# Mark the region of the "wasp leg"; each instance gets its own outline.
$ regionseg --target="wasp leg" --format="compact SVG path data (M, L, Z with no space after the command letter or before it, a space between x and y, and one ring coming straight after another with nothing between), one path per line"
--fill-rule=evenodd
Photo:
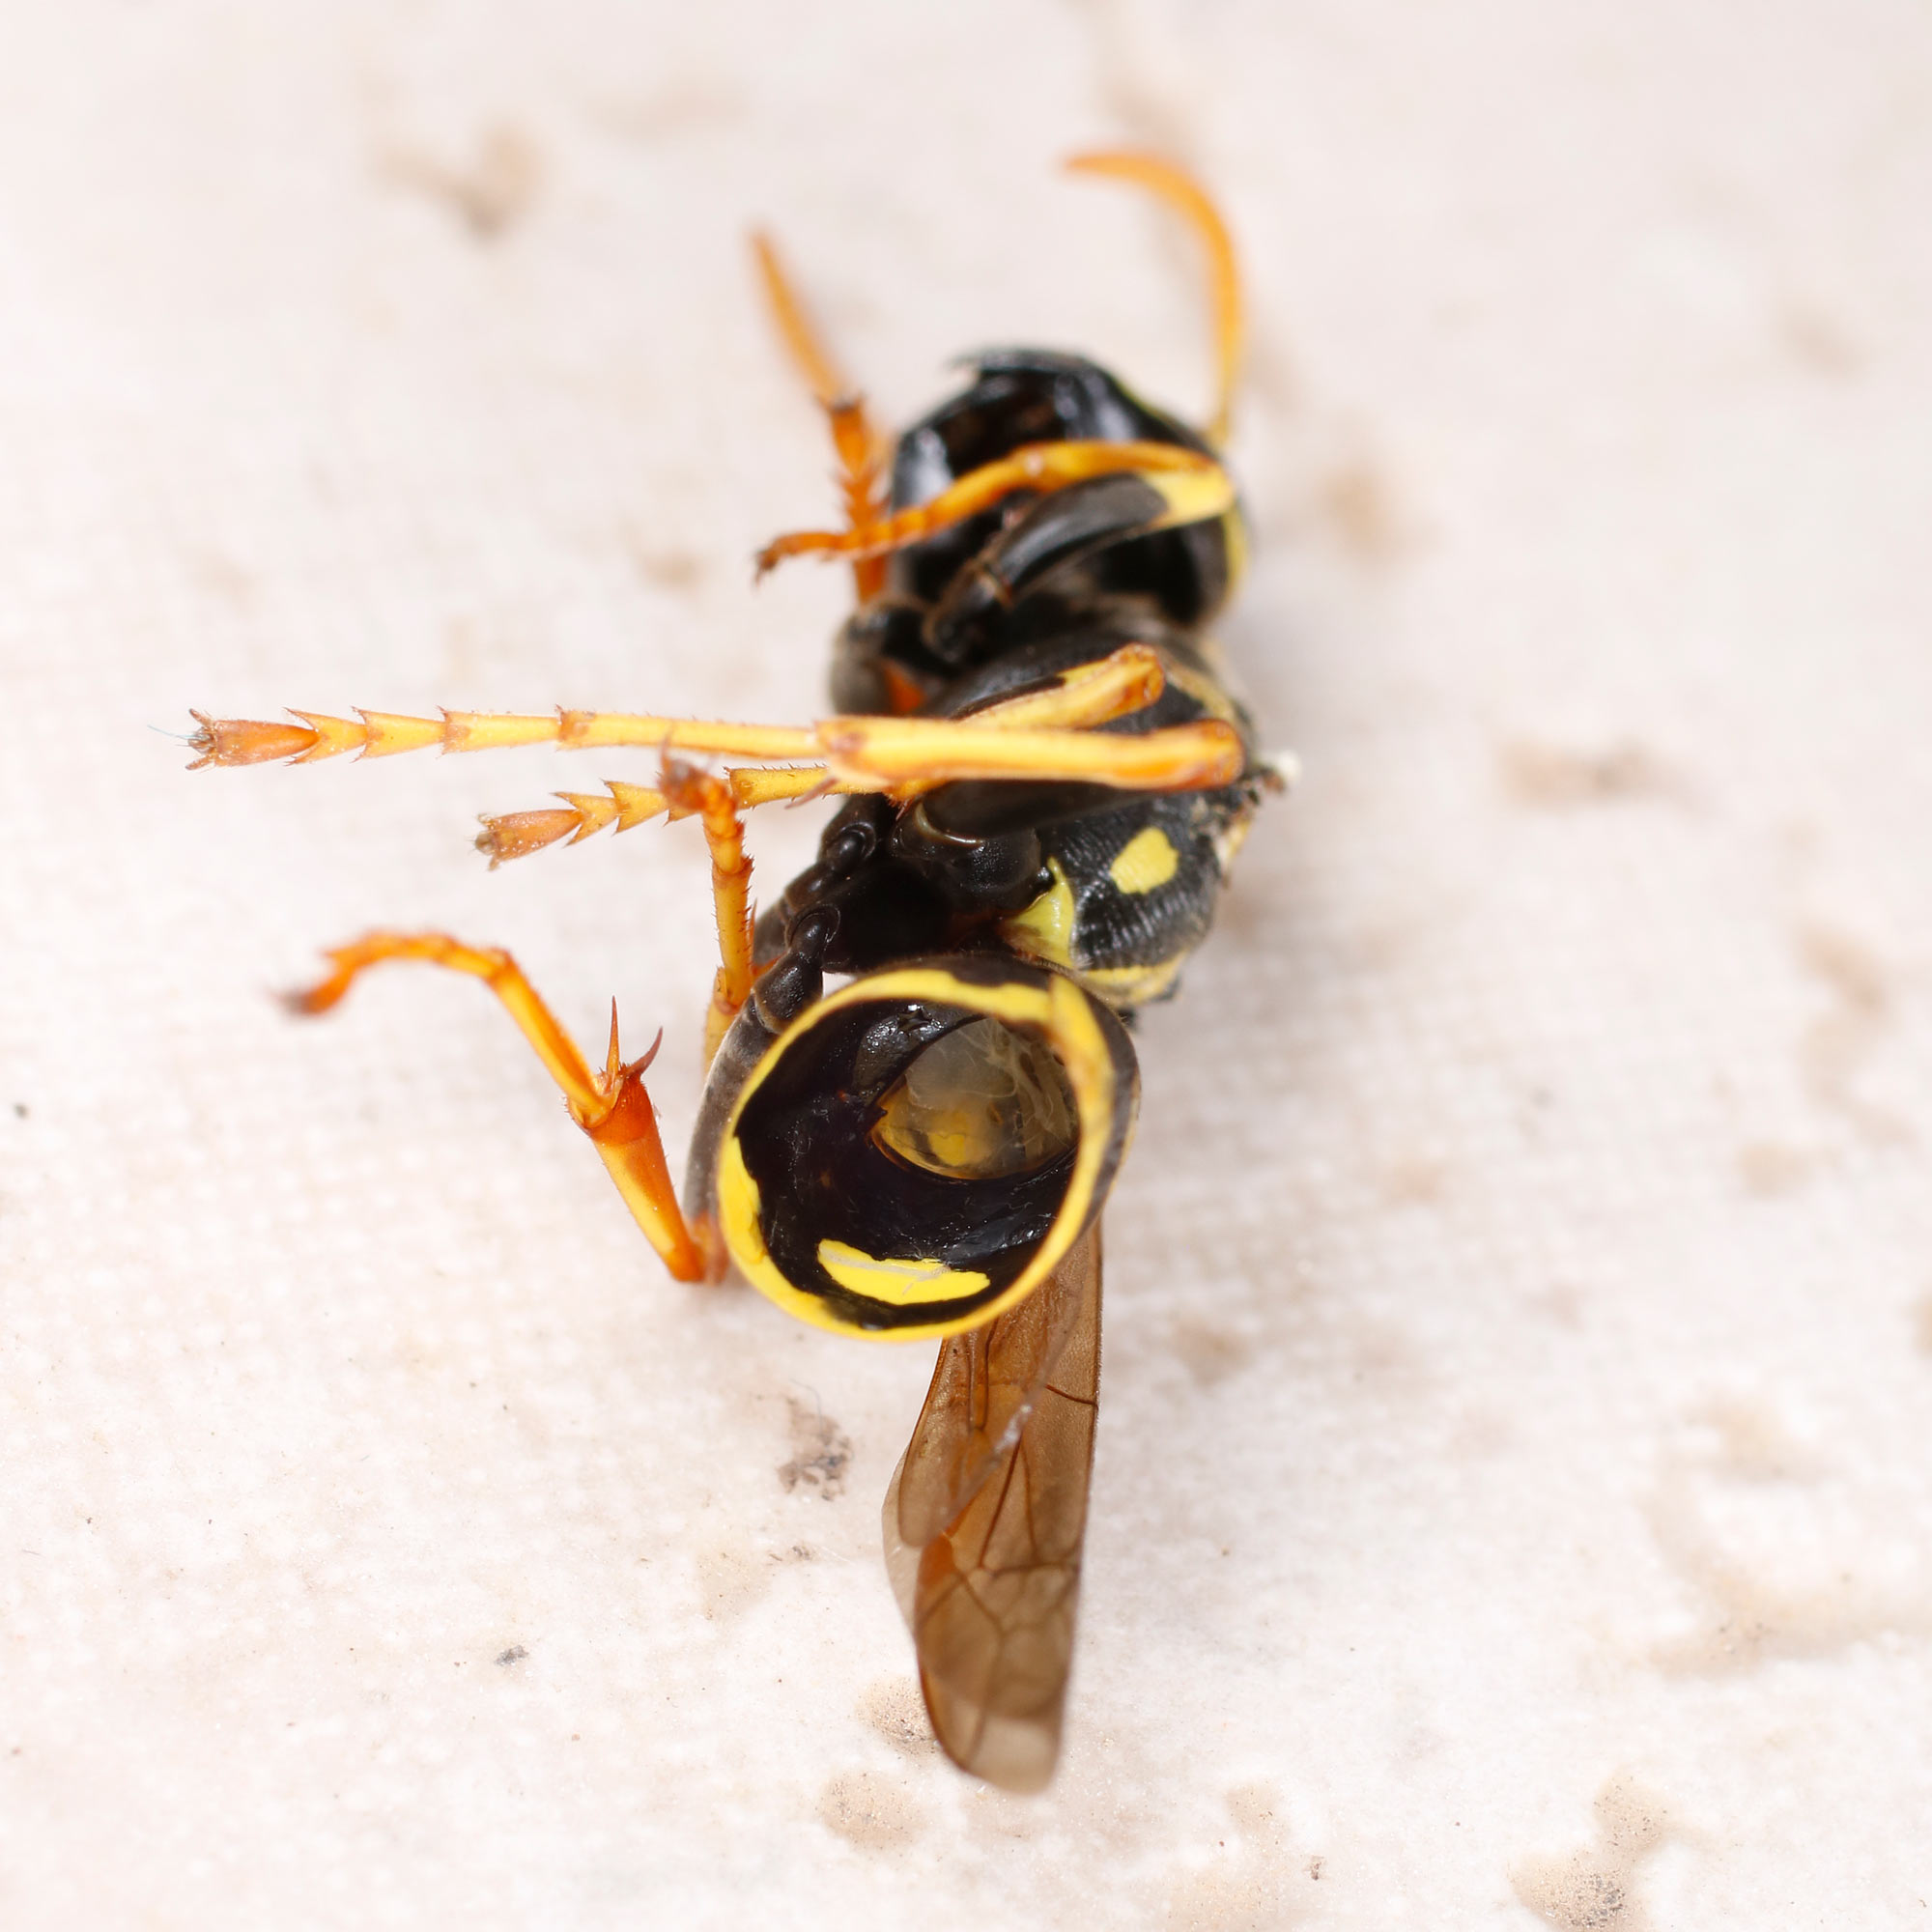
M1165 690L1166 674L1158 652L1145 644L1127 644L1102 659L1063 670L1049 686L991 704L952 723L983 731L1080 731L1134 713L1156 701ZM933 775L896 781L891 787L894 798L906 803L959 775L941 770ZM871 720L863 714L829 722L821 730L852 726L868 729Z
M800 773L771 774L774 783L747 803L809 795L817 790L889 791L956 779L1012 777L1086 780L1131 789L1188 789L1231 783L1243 767L1239 735L1220 721L1207 721L1128 736L989 724L990 711L955 721L848 714L807 727L704 726L670 739L686 749L744 750L730 739L766 741L773 758L820 756L825 768L807 782ZM283 756L304 761L306 747L280 742L262 750L272 735L286 741L290 727L245 721L205 721L198 764L247 764ZM664 747L668 721L611 714L576 714L585 727L584 744ZM486 834L484 848L498 857L515 857L587 824L590 832L623 814L591 796L590 814L573 805L574 820L545 817L551 837L525 843L524 834L498 850ZM587 795L559 794L570 802Z
M476 843L495 867L507 859L525 856L567 837L575 842L612 823L620 831L664 812L672 818L700 816L712 861L712 882L721 957L706 1023L705 1055L707 1064L749 993L753 977L749 886L752 865L744 847L738 780L778 779L777 785L746 785L747 803L765 802L766 797L802 796L827 784L824 767L783 773L741 772L719 777L668 757L658 789L608 781L609 795L557 793L563 807L485 818Z
M770 237L760 231L753 233L752 243L767 303L787 351L827 416L838 464L838 476L849 526L859 527L874 524L885 510L881 479L881 444L861 400L845 381L815 332ZM879 557L859 557L854 562L855 588L860 603L866 603L884 586L885 566Z
M487 857L492 869L508 861L534 853L566 838L574 844L613 824L620 833L667 811L668 803L663 791L615 781L605 781L607 794L556 792L562 806L481 817L482 830L473 843Z
M465 751L543 741L535 727L561 744L669 746L781 757L822 754L830 735L865 719L839 718L810 727L738 725L595 713L560 713L554 718L444 712L442 722L362 712L363 724L300 711L305 725L209 718L197 711L196 770L208 764L243 765L280 759L307 763L355 747L355 732L372 735L376 719L384 734L373 754L435 744ZM957 724L979 729L1056 728L1068 731L1110 722L1152 703L1165 688L1160 656L1148 645L1127 644L1101 660L1068 668L1047 687L989 705ZM663 790L607 780L608 796L558 791L562 806L485 817L476 844L496 865L567 839L573 843L611 825L621 832L668 810ZM832 776L821 763L787 769L736 768L725 772L738 810L832 791L878 789L878 785Z
M446 934L375 932L327 954L332 970L324 980L287 998L293 1009L310 1014L326 1011L341 999L359 973L390 960L418 960L480 980L495 993L563 1094L573 1118L593 1143L631 1212L673 1277L683 1282L716 1278L723 1272L707 1224L688 1225L678 1206L643 1075L657 1052L657 1042L639 1060L625 1064L620 1055L614 1002L606 1065L594 1073L578 1047L549 1010L506 951L467 946Z
M1159 654L1149 646L1129 643L1099 661L1067 668L1048 687L998 702L951 724L981 731L1057 729L1067 733L1128 715L1158 699L1166 684ZM664 791L606 780L607 795L557 791L558 806L485 816L475 845L496 866L563 842L576 843L607 828L625 831L668 810ZM767 803L803 801L827 794L891 789L895 798L906 802L951 780L975 774L938 767L936 776L900 779L887 787L882 779L834 775L824 763L775 769L737 766L722 774L740 813ZM820 731L869 730L873 721L862 716L827 721ZM1002 772L1010 770L1009 755L1001 761Z
M817 756L819 749L810 726L766 726L654 716L560 710L551 715L484 714L444 710L437 720L359 710L354 720L292 709L300 725L243 720L216 720L193 711L197 728L187 744L198 754L190 771L210 765L232 767L285 760L294 763L315 762L352 751L366 758L426 749L467 753L550 743L568 750L627 746L719 753L773 760Z
M563 842L575 844L611 826L620 833L668 811L670 804L663 791L615 781L606 781L607 794L555 792L561 806L482 816L475 846L488 857L492 867ZM823 764L776 768L743 767L725 769L722 776L739 812L769 803L803 802L828 794L878 789L833 778Z
M753 977L752 922L749 895L752 863L744 848L743 827L729 780L667 758L661 783L671 817L700 816L711 859L712 885L721 964L716 974L705 1024L705 1063L708 1067L719 1044L750 994Z
M1046 495L1096 477L1123 474L1137 476L1163 499L1164 511L1148 528L1161 530L1224 515L1236 502L1233 481L1215 458L1177 443L1068 440L1027 444L962 476L931 500L868 525L842 531L802 531L781 535L760 552L756 560L760 575L793 555L879 556L939 533L1022 491Z
M852 717L826 724L827 763L834 775L863 788L916 795L933 784L967 780L1025 779L1039 781L1090 782L1134 791L1210 789L1236 782L1246 767L1246 752L1237 730L1222 721L1208 720L1131 735L1072 730L976 728L974 721Z
M1147 189L1179 213L1195 230L1207 252L1217 367L1217 401L1206 434L1216 448L1226 444L1232 401L1239 371L1244 332L1242 294L1236 256L1230 233L1211 198L1191 176L1165 158L1134 151L1093 151L1070 156L1065 164L1069 172L1124 180Z
M1165 491L1142 473L1119 473L1091 479L1037 500L1005 525L955 576L924 622L924 641L935 657L948 664L965 665L987 628L1000 624L1011 608L1059 569L1121 542L1171 527L1178 520L1171 478ZM1225 568L1218 582L1204 592L1209 608L1219 603L1227 585ZM1221 513L1231 520L1237 514L1230 506Z

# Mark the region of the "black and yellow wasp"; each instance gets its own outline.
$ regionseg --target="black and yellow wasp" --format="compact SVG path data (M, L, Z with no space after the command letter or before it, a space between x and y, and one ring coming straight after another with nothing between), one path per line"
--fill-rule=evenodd
M506 954L434 933L374 933L330 954L331 975L293 1003L316 1013L382 960L425 960L485 980L541 1057L671 1275L692 1282L737 1271L792 1315L851 1335L942 1342L931 1388L884 1508L888 1566L914 1634L926 1704L941 1744L963 1768L1014 1790L1041 1787L1056 1764L1071 1649L1098 1384L1101 1209L1130 1140L1139 1086L1128 1023L1137 1007L1172 994L1262 796L1281 781L1226 685L1205 630L1241 572L1242 512L1219 454L1241 336L1238 290L1227 230L1198 185L1168 162L1118 152L1078 156L1074 169L1137 182L1188 217L1209 258L1221 395L1209 431L1198 435L1081 357L1021 349L980 355L969 385L884 448L814 337L767 241L754 243L768 296L787 345L827 411L842 468L846 526L779 538L759 564L808 553L851 560L858 605L836 643L832 718L810 727L755 726L607 713L295 716L294 725L196 718L202 764L531 744L657 749L660 782L560 795L561 807L486 820L481 844L495 862L661 814L699 816L711 849L721 958L707 1022L708 1073L681 1197L671 1182L643 1074L611 1038L602 1068L586 1061ZM840 794L812 864L753 922L741 815L758 803ZM715 772L686 761L694 752L753 761Z

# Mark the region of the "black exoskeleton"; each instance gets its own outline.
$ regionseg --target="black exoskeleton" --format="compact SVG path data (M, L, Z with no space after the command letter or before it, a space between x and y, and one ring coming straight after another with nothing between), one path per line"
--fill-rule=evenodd
M1270 775L1253 753L1252 728L1202 631L1231 589L1244 547L1238 506L1214 519L1161 528L1169 500L1144 477L1121 472L1042 495L1025 492L892 556L885 588L850 618L838 638L831 693L839 710L963 717L1137 641L1158 652L1168 682L1156 702L1100 728L1136 734L1210 716L1235 724L1251 751L1248 771L1217 791L1128 794L1100 784L981 780L947 783L901 810L875 796L852 799L826 827L817 863L794 879L757 924L758 1002L767 1026L781 1026L818 996L825 973L862 973L917 952L996 947L1062 968L1123 1012L1173 993L1184 956L1206 934L1226 867ZM900 436L891 468L894 511L928 501L964 475L1027 444L1074 440L1161 442L1208 453L1197 434L1133 397L1116 378L1082 357L1030 349L982 353L970 386Z

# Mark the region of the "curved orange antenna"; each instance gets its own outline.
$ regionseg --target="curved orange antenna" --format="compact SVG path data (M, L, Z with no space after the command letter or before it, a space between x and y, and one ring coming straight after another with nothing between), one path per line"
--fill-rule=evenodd
M766 301L786 349L819 404L828 409L848 396L847 384L814 330L781 263L773 241L765 230L753 230L750 238Z
M1205 434L1217 448L1225 443L1229 429L1232 402L1243 351L1244 321L1239 270L1233 241L1215 205L1199 183L1175 163L1143 151L1088 151L1069 157L1065 165L1069 172L1108 177L1138 185L1178 211L1196 232L1207 251L1210 299L1212 307L1218 385L1215 408Z
M839 480L849 523L855 526L873 524L885 509L880 474L879 440L860 398L851 389L811 323L768 232L754 229L750 238L767 305L790 357L827 415L839 467ZM877 558L860 558L853 564L857 594L862 604L883 587L886 564Z

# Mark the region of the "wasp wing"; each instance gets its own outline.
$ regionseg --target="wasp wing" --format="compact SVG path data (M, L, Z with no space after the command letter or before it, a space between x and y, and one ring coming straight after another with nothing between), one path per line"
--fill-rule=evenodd
M961 1768L1009 1790L1036 1791L1049 1780L1057 1758L1072 1644L1096 1411L1101 1269L1097 1222L1034 1293L1006 1316L943 1343L924 1407L885 1501L884 1525L888 1570L915 1640L926 1706L939 1743Z

